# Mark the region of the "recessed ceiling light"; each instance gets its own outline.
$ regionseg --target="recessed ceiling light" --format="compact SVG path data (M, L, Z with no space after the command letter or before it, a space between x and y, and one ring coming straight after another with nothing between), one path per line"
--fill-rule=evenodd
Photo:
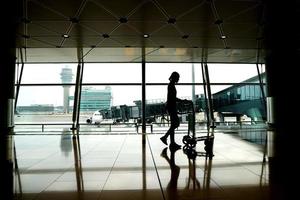
M176 23L176 19L174 18L169 18L167 22L170 24L175 24Z
M67 38L71 37L67 34L63 34L62 37Z
M222 34L221 39L226 39L227 38L224 34L223 36Z
M73 23L79 23L79 19L75 17L71 17L73 18L70 18L70 21Z
M219 19L215 21L215 25L216 23L218 25L223 23L223 20Z
M101 35L105 38L108 38L111 37L107 34L106 34Z
M150 37L149 34L144 34L143 37L145 38L149 38Z
M128 21L129 20L125 17L121 17L119 20L120 23L127 23Z

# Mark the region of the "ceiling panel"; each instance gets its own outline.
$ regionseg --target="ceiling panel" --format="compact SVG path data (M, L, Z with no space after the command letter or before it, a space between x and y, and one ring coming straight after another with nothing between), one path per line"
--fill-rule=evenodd
M107 60L119 62L120 60L136 62L134 58L114 53L113 48L117 52L121 49L128 47L152 49L151 48L187 49L187 52L193 52L197 49L207 49L207 58L197 57L192 59L206 59L212 62L235 62L256 61L256 54L247 54L248 49L256 53L258 47L263 49L262 40L258 46L257 38L261 39L262 29L261 24L263 13L261 0L190 0L186 1L178 0L123 0L111 0L107 1L99 0L28 0L24 5L25 14L18 30L18 39L17 43L19 48L26 48L27 54L27 60L37 60L36 54L40 51L41 55L38 60L46 62L53 60L54 56L68 60L76 60L77 56L67 59L65 55L75 56L71 53L58 57L58 53L68 51L77 52L76 48L92 49L85 58L87 62L92 62ZM191 55L179 55L175 53L168 55L148 55L147 61L160 62L172 61L181 62L191 62ZM225 51L238 49L242 54L233 54L229 56L225 53L216 55L210 52L217 49ZM97 54L102 52L103 48L110 51L109 59ZM149 34L150 38L144 38L143 34ZM31 51L32 47L40 50ZM64 33L69 37L63 38ZM35 52L32 56L30 52Z

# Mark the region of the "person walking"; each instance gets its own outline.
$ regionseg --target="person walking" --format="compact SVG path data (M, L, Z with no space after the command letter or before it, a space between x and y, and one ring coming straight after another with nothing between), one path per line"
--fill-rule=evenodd
M170 117L171 125L168 131L159 139L166 145L168 145L167 140L168 136L170 136L170 148L175 149L181 148L181 145L177 144L175 141L175 129L179 127L180 123L179 118L177 114L177 102L184 102L188 100L184 100L177 98L177 91L175 85L176 84L178 83L180 76L178 72L174 71L169 78L168 90L167 97L166 108L168 113Z

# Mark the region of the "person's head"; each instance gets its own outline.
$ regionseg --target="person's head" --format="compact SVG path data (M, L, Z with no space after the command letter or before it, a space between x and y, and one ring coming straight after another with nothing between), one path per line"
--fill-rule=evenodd
M169 80L175 82L176 84L179 80L179 78L180 76L178 72L174 71L173 73L172 71L171 77L170 75Z

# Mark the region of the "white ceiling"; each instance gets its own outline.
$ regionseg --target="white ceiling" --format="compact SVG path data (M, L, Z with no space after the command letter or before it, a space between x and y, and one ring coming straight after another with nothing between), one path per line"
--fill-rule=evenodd
M18 31L18 46L23 52L25 62L77 62L80 57L86 62L142 62L142 48L145 48L146 62L198 62L205 61L210 62L263 63L264 49L263 45L262 28L263 5L260 0L50 0L26 0L23 6L24 16ZM149 34L149 38L144 38L143 34ZM62 37L66 33L70 38Z

